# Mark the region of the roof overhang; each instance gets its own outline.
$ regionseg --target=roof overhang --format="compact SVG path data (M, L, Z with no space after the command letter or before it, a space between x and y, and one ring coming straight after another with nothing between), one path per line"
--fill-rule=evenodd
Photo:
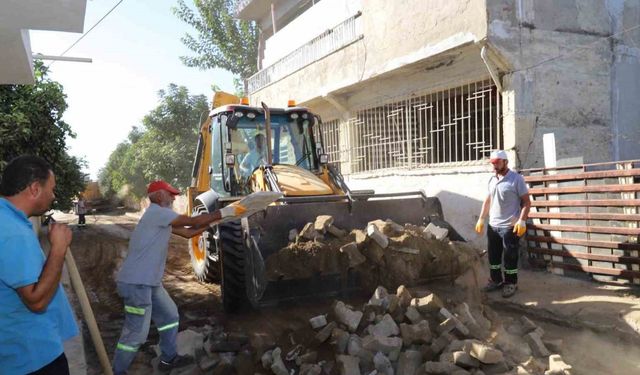
M33 69L33 61L29 35L29 30L43 30L82 33L84 26L84 22L87 0L3 0L0 4L0 84L29 84L34 82Z

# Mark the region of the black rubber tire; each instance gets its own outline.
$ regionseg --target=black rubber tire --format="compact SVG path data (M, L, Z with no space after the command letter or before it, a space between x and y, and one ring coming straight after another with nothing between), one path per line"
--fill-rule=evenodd
M247 296L245 280L245 243L243 237L243 232L240 220L221 224L218 226L219 234L219 246L221 257L221 268L222 274L221 287L223 306L225 312L233 313L249 308L250 304Z
M217 230L210 228L197 237L188 241L191 258L192 268L197 279L202 282L209 283L220 283L220 268L219 253L216 248L217 244L216 242ZM197 260L194 254L194 241L197 242L199 247L205 244L204 249L205 255L203 260ZM208 212L207 208L203 204L198 202L192 212L192 216L196 216Z

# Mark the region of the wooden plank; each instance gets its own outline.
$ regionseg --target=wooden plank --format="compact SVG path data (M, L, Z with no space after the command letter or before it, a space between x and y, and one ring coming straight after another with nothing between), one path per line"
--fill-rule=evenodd
M610 262L614 263L633 264L640 264L640 257L623 256L609 255L604 255L589 253L576 252L565 250L547 249L534 247L527 250L532 253L551 255L555 256L570 257L580 259L586 259L590 260Z
M618 227L589 226L567 225L534 224L529 224L527 228L532 229L551 231L571 232L590 233L614 234L627 235L640 235L640 228Z
M575 245L608 249L632 250L636 250L640 251L640 244L636 243L624 243L608 241L602 241L586 240L566 238L559 238L543 236L527 236L526 241L545 243L553 243L571 245Z
M571 173L552 175L534 175L524 176L525 182L563 181L570 181L586 179L595 179L615 177L627 177L640 176L640 168L633 168L635 169L603 171L598 171L578 173Z
M551 194L574 193L593 193L616 192L635 192L640 191L640 184L612 184L608 185L595 185L579 186L557 187L531 188L529 190L529 194L535 195L536 194Z
M640 206L640 199L594 199L592 200L555 200L551 201L547 200L534 200L531 202L533 207L580 207L609 206L615 207L630 206Z
M636 278L640 278L640 271L636 271L613 268L604 268L600 267L586 266L563 263L551 262L551 266L553 267L566 269L580 271L588 273L602 274L606 275L617 276L631 279Z
M604 220L627 221L640 221L640 214L626 214L604 213L575 213L563 212L559 213L555 212L530 212L528 216L531 218L562 219L583 220Z

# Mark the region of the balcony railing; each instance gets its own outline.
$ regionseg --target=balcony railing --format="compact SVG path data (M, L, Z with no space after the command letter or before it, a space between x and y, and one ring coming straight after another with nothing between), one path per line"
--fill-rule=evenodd
M361 26L358 19L362 13L358 12L333 28L326 31L279 60L248 78L248 87L249 93L253 93L270 84L279 80L336 51L337 51L362 38Z

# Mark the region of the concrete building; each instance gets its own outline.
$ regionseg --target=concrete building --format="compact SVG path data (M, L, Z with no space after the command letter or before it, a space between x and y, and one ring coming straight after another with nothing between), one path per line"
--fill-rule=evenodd
M30 43L29 30L41 30L74 32L81 33L83 30L86 6L86 0L11 0L0 2L0 84L34 84L33 57Z
M575 164L640 158L640 12L639 0L410 0L399 2L380 0L241 0L237 13L239 18L256 21L262 31L258 66L262 69L248 80L251 103L265 102L280 107L290 98L322 115L326 151L347 177L352 188L374 188L379 191L423 190L441 198L447 218L469 239L477 238L472 232L490 174L485 158L492 149L503 148L509 151L512 168L543 167L543 133L555 133L558 164Z

